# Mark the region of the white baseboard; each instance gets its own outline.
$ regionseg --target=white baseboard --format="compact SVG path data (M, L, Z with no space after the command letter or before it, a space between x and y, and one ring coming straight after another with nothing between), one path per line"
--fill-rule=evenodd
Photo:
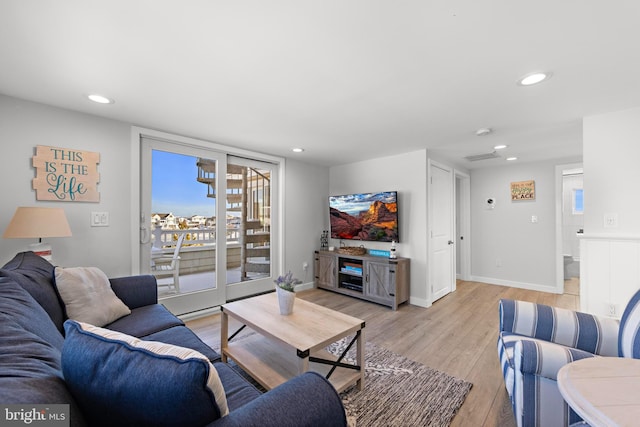
M425 308L431 307L429 306L433 305L426 300L421 298L410 297L409 300L409 304Z
M297 292L314 288L314 282L310 282L301 284L295 286L295 292Z
M518 288L537 291L544 292L560 294L561 293L554 285L553 287L539 284L528 283L524 282L518 282L507 280L492 278L477 276L472 276L471 281L479 282L496 285Z
M220 312L220 306L210 308L177 316L180 320L187 321L193 320L210 315L215 314Z

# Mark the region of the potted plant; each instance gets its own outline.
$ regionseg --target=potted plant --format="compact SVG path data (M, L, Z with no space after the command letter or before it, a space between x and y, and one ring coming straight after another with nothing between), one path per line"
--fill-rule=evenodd
M293 277L292 271L290 271L283 276L279 276L274 282L276 285L276 290L278 297L279 306L281 315L288 315L292 313L295 299L295 293L294 289L295 285L302 283L301 281Z

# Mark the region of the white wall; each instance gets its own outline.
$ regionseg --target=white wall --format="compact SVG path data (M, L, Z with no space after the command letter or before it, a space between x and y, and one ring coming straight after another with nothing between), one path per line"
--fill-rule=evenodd
M471 170L471 216L472 278L477 281L551 292L556 291L555 234L555 164L551 162L543 163L517 164L508 166ZM535 180L536 197L534 201L510 201L510 182ZM490 197L496 200L495 209L486 209L485 200ZM533 215L537 216L538 222L532 224L531 219Z
M600 315L619 317L630 298L640 287L640 199L637 195L640 178L638 163L640 156L640 107L628 110L587 117L583 120L584 182L585 205L584 224L584 236L581 240L581 310ZM616 214L618 219L617 226L605 227L605 214Z
M295 277L299 278L305 285L314 281L314 251L320 249L320 239L322 231L328 229L328 220L329 169L296 161L286 160L285 191L286 196L285 221L285 235L284 244L285 248L295 248L295 250L285 250L284 268L293 272ZM306 261L308 268L304 271L302 266Z
M63 207L73 233L72 237L47 239L53 248L54 264L65 266L98 266L111 277L129 274L131 268L129 195L131 186L130 165L130 126L124 123L16 99L0 95L0 143L2 147L2 167L0 171L0 179L2 183L2 202L0 206L0 229L3 233L17 206ZM60 202L37 202L31 182L35 175L31 162L37 145L52 146L99 152L101 157L98 169L100 176L99 188L100 203ZM1 239L0 265L4 265L18 252L25 250L32 241L21 239ZM110 227L90 227L90 211L109 211Z
M584 217L585 234L615 234L640 236L640 197L638 197L638 183L640 183L640 170L638 166L640 157L640 108L588 117L584 119L583 131L585 212ZM604 213L616 213L618 217L618 226L614 228L604 228Z
M5 230L17 206L52 206L64 208L73 233L73 237L50 239L54 253L54 263L63 266L98 266L110 277L132 274L132 218L131 193L138 180L131 176L131 124L120 122L0 95L0 140L3 166L0 170L2 202L0 206L0 233ZM328 193L329 169L287 160L285 174L285 219L284 266L292 270L297 277L305 279L302 262L309 262L306 279L311 282L313 270L313 251L319 247L320 234L328 222L326 202ZM30 183L36 174L30 162L37 144L99 152L101 159L98 169L100 176L98 187L101 197L100 203L58 202L37 202ZM0 239L0 266L5 264L18 252L25 250L32 241L20 239ZM90 227L90 211L107 211L110 215L110 227Z
M398 256L411 258L411 271L410 304L429 307L431 298L427 288L427 197L426 178L427 153L425 149L419 151L333 167L330 170L329 195L335 195L365 192L398 191L398 201L400 242L397 247ZM362 242L367 248L388 250L391 243L371 242ZM326 225L328 223L328 198L325 202ZM330 245L339 246L339 240L330 239ZM344 242L348 245L360 246L352 242Z

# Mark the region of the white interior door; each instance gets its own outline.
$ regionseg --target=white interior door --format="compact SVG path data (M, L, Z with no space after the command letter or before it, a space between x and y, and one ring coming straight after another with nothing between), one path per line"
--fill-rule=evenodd
M429 166L429 197L430 251L429 275L432 298L432 302L455 290L455 241L454 234L455 230L454 223L454 179L453 170L443 165L430 161Z

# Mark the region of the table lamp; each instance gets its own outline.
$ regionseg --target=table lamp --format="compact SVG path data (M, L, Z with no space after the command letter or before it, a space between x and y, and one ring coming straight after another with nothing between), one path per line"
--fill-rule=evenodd
M37 238L39 242L29 245L29 249L38 255L49 261L52 261L52 250L50 244L42 242L42 238L59 237L68 237L72 235L66 216L62 208L28 207L18 207L4 233L2 238Z

